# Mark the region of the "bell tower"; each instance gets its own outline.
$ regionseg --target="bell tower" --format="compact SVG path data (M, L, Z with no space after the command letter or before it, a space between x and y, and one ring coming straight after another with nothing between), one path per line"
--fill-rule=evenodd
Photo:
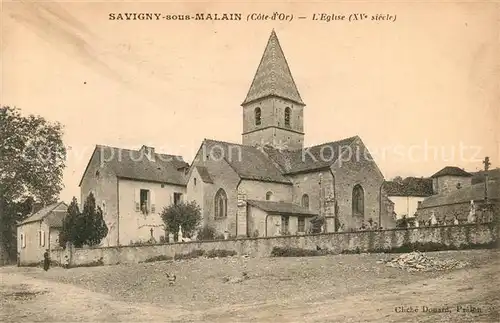
M287 62L274 29L270 36L253 80L245 100L241 105L243 109L243 127L242 144L252 146L268 144L278 148L292 150L303 149L304 130L303 123L303 110L305 105L302 100L292 76Z

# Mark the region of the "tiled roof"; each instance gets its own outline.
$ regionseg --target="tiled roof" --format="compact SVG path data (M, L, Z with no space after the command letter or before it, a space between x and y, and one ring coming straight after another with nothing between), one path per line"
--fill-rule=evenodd
M311 147L293 151L284 150L280 150L270 147L264 147L264 150L268 156L282 168L284 174L291 174L320 169L331 166L339 157L341 153L349 149L354 142L360 138L357 136L352 137Z
M420 208L426 208L438 206L451 204L468 203L472 200L476 201L484 199L485 188L484 183L479 183L481 184L477 184L465 187L447 193L443 193L431 196L422 201ZM488 190L488 199L493 200L500 200L500 182L496 181L489 181Z
M96 148L97 153L100 154L100 160L103 161L103 167L106 167L118 177L130 179L166 183L180 185L186 185L186 177L184 169L190 166L181 159L183 157L166 154L154 153L154 160L149 160L146 156L142 155L140 150L132 150L99 145Z
M430 177L433 178L444 176L453 176L468 177L472 177L472 174L469 173L458 167L451 166L447 166L442 169Z
M46 217L52 212L57 215L50 218L48 223L52 226L58 227L62 226L62 219L66 213L67 206L63 201L55 203L48 206L44 207L18 224L19 225L43 220Z
M273 182L287 184L291 184L290 180L283 176L279 169L271 162L263 152L255 147L213 140L205 139L204 144L206 145L205 150L209 158L213 158L216 160L220 160L225 159L236 173L243 179Z
M213 183L213 182L212 178L211 178L207 168L202 166L196 166L197 171L201 179L204 183Z
M276 34L273 29L250 88L245 100L242 104L248 103L252 101L272 95L288 99L300 104L304 104L301 98L293 78Z
M267 201L247 200L247 203L251 205L261 209L269 213L274 214L280 214L299 215L312 216L316 216L318 213L305 208L299 205L293 203L281 202Z
M406 177L402 182L392 181L384 181L383 188L388 196L402 196L425 197L433 195L432 179L428 178L424 178Z

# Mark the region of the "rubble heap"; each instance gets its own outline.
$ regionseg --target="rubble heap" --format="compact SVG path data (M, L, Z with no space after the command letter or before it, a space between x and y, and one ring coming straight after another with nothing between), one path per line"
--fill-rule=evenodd
M435 259L428 257L424 254L420 252L416 251L411 253L403 254L388 261L386 263L387 266L393 267L410 271L423 271L446 270L463 268L469 264L466 262L451 259L443 260Z

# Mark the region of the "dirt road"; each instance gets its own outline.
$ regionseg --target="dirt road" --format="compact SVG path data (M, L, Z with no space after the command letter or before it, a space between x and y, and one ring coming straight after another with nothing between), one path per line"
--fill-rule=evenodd
M112 293L96 292L73 284L69 284L47 279L30 277L30 271L23 273L22 269L14 267L0 270L0 321L11 322L31 322L35 321L60 322L169 322L173 321L248 322L421 322L498 322L500 305L499 282L500 259L496 257L484 261L481 265L452 271L448 273L416 279L412 282L403 284L396 279L380 278L378 282L371 285L364 285L364 289L354 289L346 293L340 293L333 287L327 286L304 299L305 291L298 290L288 298L246 299L244 303L234 303L214 302L209 305L195 302L147 302L143 300L121 299ZM422 312L426 309L441 309L444 313ZM224 293L225 285L220 285L220 293ZM365 272L366 278L370 279L370 273ZM37 270L37 277L44 275ZM415 308L419 312L407 312ZM462 311L456 312L459 305ZM474 312L463 312L468 309Z

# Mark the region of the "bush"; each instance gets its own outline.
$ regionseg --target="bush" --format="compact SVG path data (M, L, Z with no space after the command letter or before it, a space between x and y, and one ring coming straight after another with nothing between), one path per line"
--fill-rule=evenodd
M165 225L169 232L173 233L175 238L177 238L179 227L182 227L182 232L184 237L190 237L194 232L199 225L201 221L201 210L195 201L187 203L182 202L178 204L173 204L169 206L164 208L161 214L161 217Z
M215 240L216 234L216 232L214 228L209 226L204 226L198 230L197 239L197 240L202 241L206 241Z
M147 263L161 261L166 261L171 260L174 258L164 255L160 255L156 256L153 257L149 258L140 263Z
M67 241L71 242L76 248L80 248L85 245L92 246L97 246L108 233L108 229L103 217L102 211L100 207L96 205L94 196L91 192L84 203L84 207L82 212L79 211L77 200L74 196L67 210L67 215L63 221L63 227L59 237L59 242L61 247L65 247Z
M284 248L278 247L274 247L271 253L271 257L301 257L320 256L329 254L330 253L326 250L316 250L297 248L286 247Z
M209 251L204 255L208 258L221 258L234 256L238 253L236 251L230 250L216 249L214 249Z
M186 254L177 254L174 256L174 260L184 260L189 259L198 258L204 255L205 251L200 249L196 249Z

